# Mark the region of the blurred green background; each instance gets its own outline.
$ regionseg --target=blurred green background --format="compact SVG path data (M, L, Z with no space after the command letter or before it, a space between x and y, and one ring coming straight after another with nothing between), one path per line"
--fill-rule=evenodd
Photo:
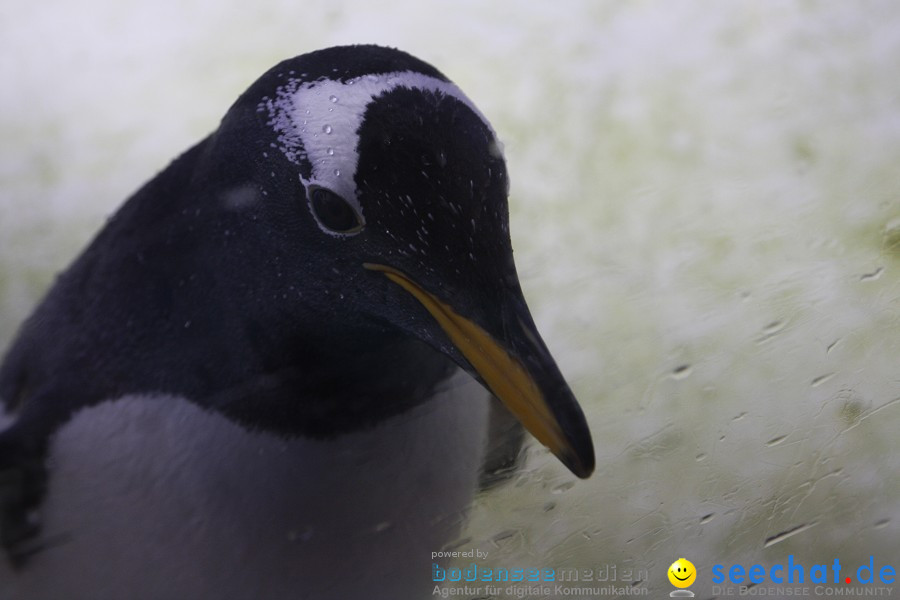
M805 563L882 564L900 560L900 264L900 5L891 0L848 2L571 1L567 2L416 2L194 0L140 3L107 0L4 0L0 7L0 345L4 346L50 282L130 193L216 125L232 101L259 75L282 58L338 43L373 42L400 47L438 66L478 104L503 139L512 179L512 235L522 282L540 328L588 414L599 454L595 477L578 482L537 446L513 483L477 498L461 547L490 550L485 566L628 568L650 572L640 585L661 596L671 589L664 572L681 555L698 565L697 596L709 598L711 564L784 562L788 554Z

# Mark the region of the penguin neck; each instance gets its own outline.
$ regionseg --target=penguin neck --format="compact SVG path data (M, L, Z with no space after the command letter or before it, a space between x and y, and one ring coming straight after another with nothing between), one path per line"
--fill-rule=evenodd
M306 333L295 343L281 345L281 354L275 365L247 375L235 384L222 388L199 402L250 428L267 430L289 437L299 435L315 438L327 438L368 428L428 400L458 368L449 359L418 340L394 334L356 331L352 339L328 334L322 335Z
M161 282L145 274L127 285L114 285L115 294L98 292L88 308L74 307L70 288L82 286L91 263L83 260L60 280L14 344L0 374L0 389L9 402L23 396L21 427L35 426L34 439L43 439L82 408L128 395L162 394L180 396L200 406L218 412L247 428L274 432L285 437L327 438L367 428L428 400L457 367L448 358L425 344L379 324L348 323L310 307L288 318L254 310L252 295L222 293L221 287L199 275L193 280L186 265L170 264L167 270L148 263ZM186 282L176 293L160 300L158 291L171 289L170 279ZM88 313L77 321L67 317L78 308ZM59 343L54 346L43 343L54 331ZM77 322L84 329L77 335L69 330ZM50 349L38 355L33 351L38 346ZM42 402L30 402L32 396L42 396Z

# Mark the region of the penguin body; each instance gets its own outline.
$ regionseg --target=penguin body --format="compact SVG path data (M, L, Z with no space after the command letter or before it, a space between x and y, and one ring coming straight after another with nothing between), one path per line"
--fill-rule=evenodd
M8 425L0 433L0 538L8 565L0 573L0 598L245 598L411 598L430 595L430 556L458 532L485 460L492 393L579 477L593 470L593 450L584 417L535 328L518 284L509 241L506 168L494 130L468 98L436 69L401 51L371 46L329 48L282 62L256 81L229 110L217 131L188 151L129 199L53 287L23 326L0 369L0 399Z
M43 548L11 580L11 598L92 600L99 598L165 599L188 598L416 598L429 588L431 553L456 535L476 484L485 442L486 396L473 381L460 374L429 402L368 429L330 440L286 439L244 429L223 416L176 397L128 397L98 404L77 413L55 436L47 458L53 472L41 510Z

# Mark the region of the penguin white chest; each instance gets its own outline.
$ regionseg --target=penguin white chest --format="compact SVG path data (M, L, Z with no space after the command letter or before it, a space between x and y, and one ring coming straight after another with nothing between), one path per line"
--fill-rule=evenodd
M484 455L488 415L487 394L465 375L457 374L433 400L368 430L325 441L303 439L283 440L262 432L249 432L222 416L175 397L132 396L84 409L56 434L50 450L48 494L39 512L45 549L36 554L20 573L12 575L11 599L195 598L412 598L429 595L431 554L455 536L474 492ZM9 579L0 565L0 581Z

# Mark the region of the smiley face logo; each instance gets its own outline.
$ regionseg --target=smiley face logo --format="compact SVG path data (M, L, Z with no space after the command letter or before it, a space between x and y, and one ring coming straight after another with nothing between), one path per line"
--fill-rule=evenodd
M697 572L695 567L691 562L684 558L679 558L669 567L668 576L670 583L674 586L680 588L687 588L695 581Z

